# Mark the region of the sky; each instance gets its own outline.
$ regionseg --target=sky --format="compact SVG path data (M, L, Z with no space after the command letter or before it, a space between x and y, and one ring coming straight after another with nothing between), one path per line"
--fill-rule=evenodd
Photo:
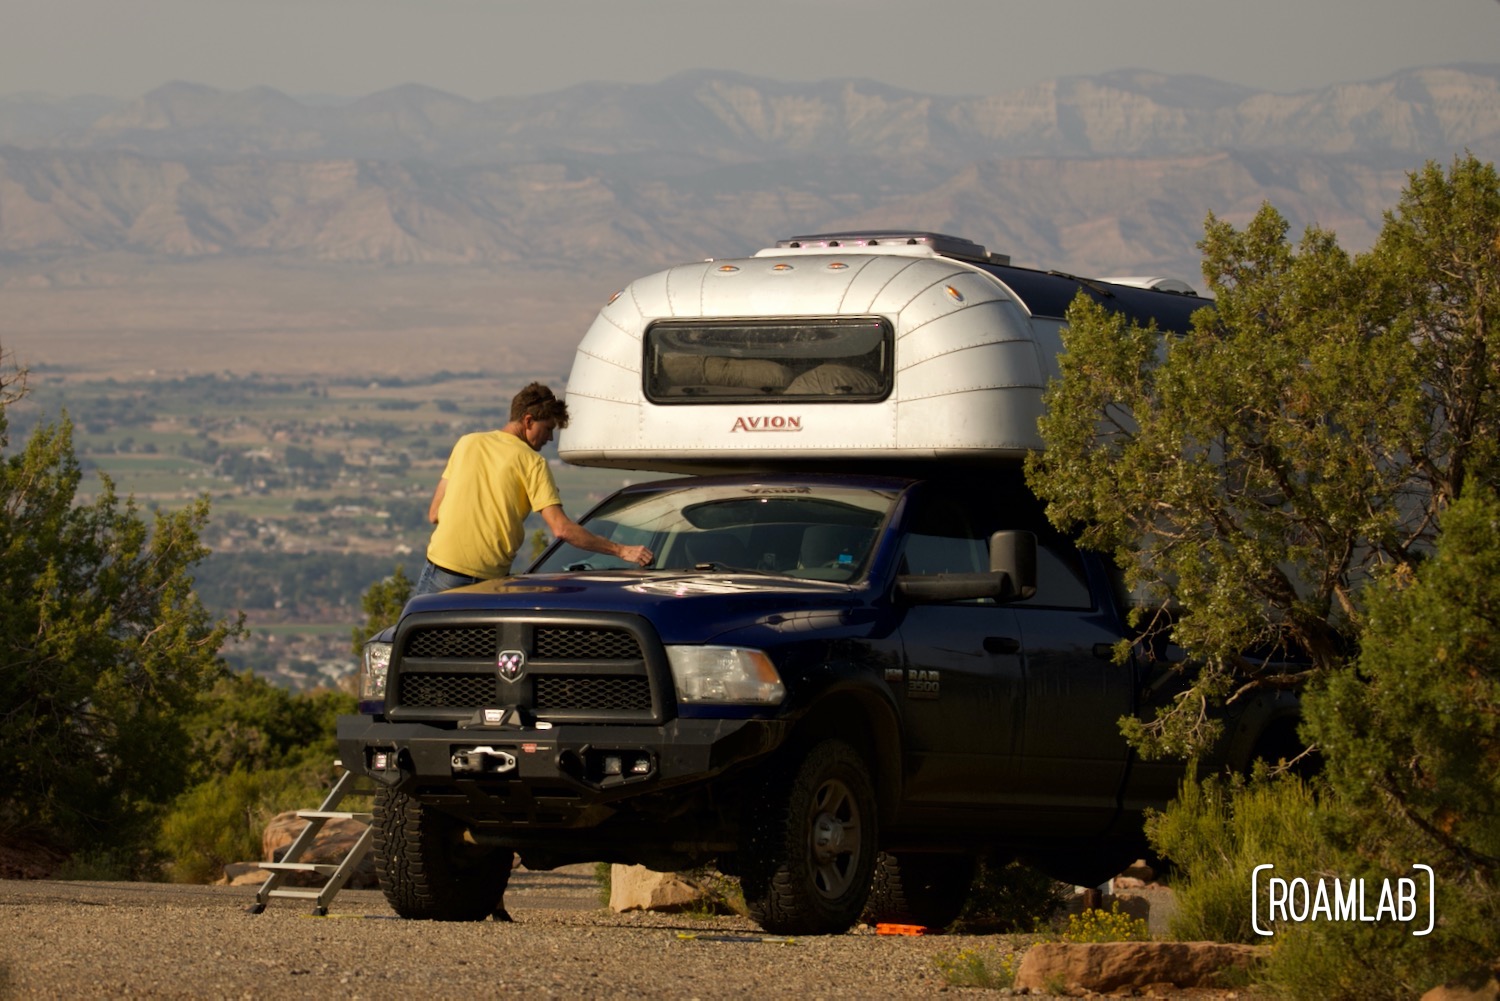
M0 0L0 94L102 95L130 99L171 80L183 80L235 91L263 84L292 95L362 95L405 83L419 83L474 99L544 92L587 81L650 83L691 68L726 69L787 81L861 77L924 93L1001 94L1065 75L1088 75L1126 68L1201 75L1281 93L1378 78L1404 68L1466 62L1500 63L1500 3L1495 0Z

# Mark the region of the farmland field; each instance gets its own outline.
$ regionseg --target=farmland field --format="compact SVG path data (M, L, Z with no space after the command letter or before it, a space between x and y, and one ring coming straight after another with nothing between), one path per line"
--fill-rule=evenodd
M8 362L26 367L29 395L7 408L11 454L39 424L55 423L66 413L85 474L80 492L85 499L98 493L103 473L144 508L176 509L203 495L211 500L211 522L203 537L213 554L196 570L200 594L217 615L245 614L250 637L225 651L233 666L257 670L294 689L332 683L351 671L350 631L362 618L360 595L399 565L414 579L428 538L427 506L451 445L461 434L503 425L511 396L531 378L562 388L575 345L611 288L608 276L587 281L513 272L404 270L391 273L317 265L298 270L240 261L188 263L145 275L123 256L102 258L73 272L37 270L36 281L0 281L1 346ZM549 447L566 508L575 518L631 477L626 472L564 466Z

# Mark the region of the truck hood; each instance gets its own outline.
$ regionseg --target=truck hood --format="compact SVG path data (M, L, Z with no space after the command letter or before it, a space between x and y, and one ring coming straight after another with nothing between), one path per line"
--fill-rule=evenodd
M595 571L514 576L411 599L405 612L467 612L509 609L578 611L634 614L649 618L664 643L702 643L721 633L756 623L776 625L788 618L802 618L813 612L838 616L863 603L864 589L841 584L753 574L631 571Z

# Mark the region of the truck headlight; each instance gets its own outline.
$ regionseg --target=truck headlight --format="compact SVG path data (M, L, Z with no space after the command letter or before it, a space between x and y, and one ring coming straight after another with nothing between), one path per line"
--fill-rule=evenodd
M665 647L680 703L724 703L779 704L785 696L784 684L769 656L760 650L736 647L683 645Z
M373 640L365 643L363 650L363 657L360 681L360 701L383 701L385 697L388 671L393 643Z

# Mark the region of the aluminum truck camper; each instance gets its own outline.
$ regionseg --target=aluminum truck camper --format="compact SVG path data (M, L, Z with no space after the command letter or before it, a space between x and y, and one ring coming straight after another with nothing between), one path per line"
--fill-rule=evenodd
M365 645L358 714L339 719L341 759L375 781L374 854L383 892L402 917L479 921L498 907L514 852L533 870L586 862L634 863L665 871L709 864L738 877L751 916L774 934L840 933L859 921L945 926L963 907L980 859L1022 859L1072 883L1098 884L1141 855L1143 810L1166 803L1182 778L1180 763L1139 760L1119 734L1122 716L1149 716L1178 691L1170 656L1131 631L1117 573L1049 527L1016 462L1035 447L1043 387L1056 373L1063 311L1079 292L1134 318L1183 331L1202 299L1146 287L1158 278L1105 282L1015 267L968 241L926 233L860 233L790 239L750 257L682 265L632 282L605 306L581 343L566 391L572 419L559 444L566 461L679 474L625 486L580 519L594 533L656 554L647 568L557 542L526 573L409 600L398 624ZM1269 696L1237 705L1210 767L1240 768L1291 731L1296 706Z
M1164 279L1122 279L1120 284L1016 267L970 241L928 233L860 234L793 237L748 258L684 264L630 283L602 310L579 347L566 392L573 423L560 437L560 455L570 463L668 471L737 470L801 463L962 459L1011 462L1042 446L1035 428L1047 380L1057 376L1064 311L1081 289L1111 309L1167 330L1186 331L1192 311L1207 304L1190 293L1158 291L1123 282L1162 284Z

